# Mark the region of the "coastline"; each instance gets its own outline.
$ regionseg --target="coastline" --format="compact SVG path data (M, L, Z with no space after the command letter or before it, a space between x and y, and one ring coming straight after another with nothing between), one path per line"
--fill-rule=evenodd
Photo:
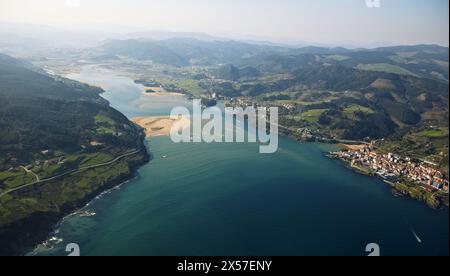
M169 116L144 116L140 117L135 117L131 119L134 123L143 128L147 137L169 136L174 125L177 124L179 128L179 130L183 129L187 129L191 127L191 121L190 117L182 116L177 119L173 119Z
M137 176L138 169L143 165L151 161L151 154L149 153L145 144L145 137L143 129L138 129L140 138L137 145L141 150L137 157L139 158L128 158L124 159L129 169L128 173L124 174L120 174L103 184L101 184L95 189L84 197L78 200L73 204L64 204L59 208L59 212L37 212L23 219L19 220L0 229L1 236L0 243L0 256L5 255L19 256L24 255L35 249L38 245L48 240L63 219L77 211L84 208L91 202L106 191L113 189L129 181Z
M400 197L407 197L426 204L431 209L449 209L449 194L438 191L433 193L425 189L422 190L422 186L411 183L408 181L400 181L395 183L369 170L356 166L351 165L349 161L336 156L329 152L326 156L332 159L337 159L344 165L346 169L353 171L355 173L371 177L374 177L383 181L383 183L389 185L392 190L393 196ZM335 145L342 149L355 150L357 151L367 145L367 142L359 141L337 140L332 140L320 137L321 138L313 136L305 139L296 135L294 135L290 132L285 132L281 131L280 134L285 137L293 139L293 140L307 143L316 142L321 142L326 144Z
M413 192L406 188L402 189L401 190L400 186L406 186L404 183L400 182L395 183L388 180L363 168L357 166L351 165L349 161L338 157L332 154L333 153L329 153L325 155L332 159L339 160L345 167L345 168L350 170L355 173L371 177L374 177L383 181L383 182L391 187L393 196L399 197L404 196L408 197L415 200L425 203L429 208L433 209L437 209L448 208L448 204L446 204L442 200L434 201L437 199L431 200L428 198L417 198L413 193Z
M185 94L174 92L144 92L144 95L147 96L151 95L160 96L170 96L181 97L186 96Z
M59 229L64 222L68 219L72 218L72 217L77 215L81 215L83 211L91 206L96 201L116 190L120 190L121 187L129 183L129 182L138 178L138 174L135 174L135 176L111 188L105 190L98 195L83 206L66 215L57 222L52 228L52 232L48 234L46 240L43 241L37 244L32 248L31 248L22 255L29 256L37 256L39 253L39 246L45 246L54 239L59 232ZM61 238L61 242L63 241Z
M163 88L161 87L157 87L147 86L143 85L143 94L146 95L166 96L175 96L179 97L186 96L188 95L179 92L175 92L167 91Z

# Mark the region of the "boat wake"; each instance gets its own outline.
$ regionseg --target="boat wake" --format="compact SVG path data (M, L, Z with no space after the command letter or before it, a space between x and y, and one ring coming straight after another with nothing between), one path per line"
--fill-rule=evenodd
M408 221L405 216L402 216L403 219L406 224L409 228L410 231L413 235L419 244L423 243L422 242L422 239L419 237L417 233Z
M422 243L422 241L415 231L414 230L413 228L410 228L411 231L414 236L418 242L418 243Z

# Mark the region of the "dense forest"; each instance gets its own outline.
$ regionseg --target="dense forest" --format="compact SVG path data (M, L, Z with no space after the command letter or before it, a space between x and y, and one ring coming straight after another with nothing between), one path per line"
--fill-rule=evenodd
M47 150L58 150L66 152L77 152L94 140L98 142L108 141L111 146L135 147L136 137L132 132L133 126L126 117L109 107L108 103L100 97L101 89L89 86L72 81L47 75L31 65L24 62L0 54L0 169L7 169L11 166L18 165L25 165L34 159L39 152ZM104 133L96 131L101 127L95 118L100 114L112 120L115 133L123 132L131 135L114 136L113 133Z
M31 247L47 238L53 227L61 218L86 204L100 193L133 177L137 168L150 159L144 144L145 135L142 130L136 126L123 115L109 106L108 102L100 97L101 89L58 77L52 76L26 62L0 55L0 255L11 255L22 254Z

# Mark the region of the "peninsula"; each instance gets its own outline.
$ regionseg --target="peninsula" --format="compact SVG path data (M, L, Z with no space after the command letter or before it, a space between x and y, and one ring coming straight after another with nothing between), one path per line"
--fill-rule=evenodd
M19 255L46 239L53 228L63 217L82 207L101 193L134 177L137 168L149 161L150 157L146 150L144 130L129 120L118 111L110 107L109 103L100 96L103 90L60 77L49 75L31 64L5 55L0 55L0 150L0 255Z

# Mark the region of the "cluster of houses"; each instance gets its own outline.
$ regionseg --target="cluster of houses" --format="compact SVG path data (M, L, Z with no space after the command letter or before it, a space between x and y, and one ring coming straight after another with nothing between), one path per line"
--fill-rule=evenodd
M32 164L25 166L25 169L30 170L37 166L47 167L53 165L61 165L65 163L66 162L66 158L63 156L59 157L46 160L38 160L36 161ZM48 150L47 150L40 152L44 155L47 155L52 154L52 151Z
M439 190L449 192L449 179L440 171L431 167L425 166L424 163L415 161L407 157L402 158L401 156L392 153L384 154L380 154L374 151L373 145L367 145L358 150L343 151L334 153L340 158L351 162L352 166L360 166L373 170L376 174L385 179L392 182L397 181L399 177L405 177L416 183L424 188L428 190Z
M282 104L282 108L283 107L289 111L293 111L297 108L296 107L294 104L284 103L286 104Z
M250 98L230 98L229 100L232 105L236 107L236 106L245 108L246 107L257 107L261 105L257 102ZM279 106L289 111L293 111L296 110L296 106L293 104L288 103L284 103Z
M312 130L308 128L299 128L297 131L301 139L306 140L310 140L315 138L315 137Z
M237 98L236 100L235 98L235 103L237 106L244 107L253 107L257 106L257 103L253 102L251 99L245 98Z

